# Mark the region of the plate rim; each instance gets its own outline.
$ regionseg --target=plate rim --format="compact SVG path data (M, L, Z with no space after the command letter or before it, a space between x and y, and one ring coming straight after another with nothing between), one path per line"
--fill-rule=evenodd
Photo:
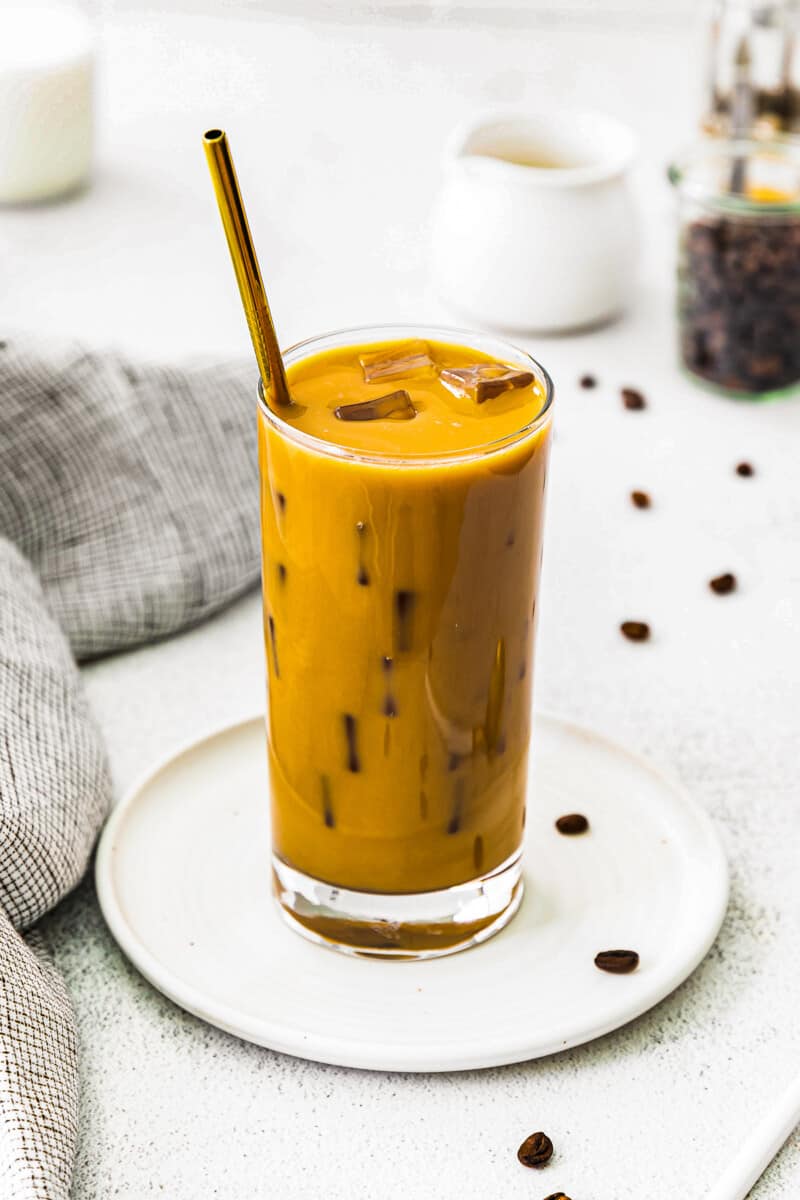
M489 1041L483 1033L475 1043L441 1044L434 1050L429 1043L403 1044L376 1041L361 1043L329 1034L307 1034L297 1027L265 1018L249 1018L226 1003L210 1000L156 957L126 919L114 889L115 838L129 811L143 792L163 771L206 743L265 720L264 710L232 719L181 741L138 775L109 813L98 842L93 871L101 913L117 945L139 974L177 1006L217 1028L258 1046L329 1065L389 1072L432 1073L485 1069L530 1061L582 1045L617 1030L656 1006L691 976L709 952L722 926L728 907L730 884L729 865L717 830L709 813L680 783L657 764L602 733L551 710L535 710L534 724L544 721L620 754L668 788L693 820L707 857L703 890L706 899L703 932L678 968L668 962L654 974L648 986L616 1011L614 1016L574 1030L574 1020L561 1027L553 1026L549 1037L523 1046L524 1038L501 1037ZM391 967L402 970L419 963L397 962ZM422 963L428 970L446 959ZM321 947L313 948L321 955L336 953Z

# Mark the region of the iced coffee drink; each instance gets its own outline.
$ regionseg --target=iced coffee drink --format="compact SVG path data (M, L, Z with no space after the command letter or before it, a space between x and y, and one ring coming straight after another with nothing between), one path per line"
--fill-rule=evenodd
M489 338L438 331L365 329L313 339L285 355L292 405L274 411L262 401L259 408L264 615L269 698L268 732L275 888L286 917L309 936L357 953L407 957L439 955L484 939L510 919L521 898L520 855L525 815L534 638L552 388L544 370L523 352Z

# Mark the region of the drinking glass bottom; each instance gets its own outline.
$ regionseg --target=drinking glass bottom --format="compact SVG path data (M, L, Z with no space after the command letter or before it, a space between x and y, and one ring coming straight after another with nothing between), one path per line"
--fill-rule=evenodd
M490 873L450 888L431 892L408 894L383 894L339 888L301 873L273 855L274 890L282 914L289 926L309 940L350 955L413 960L435 958L463 950L487 940L505 926L515 914L522 900L521 851L516 853Z

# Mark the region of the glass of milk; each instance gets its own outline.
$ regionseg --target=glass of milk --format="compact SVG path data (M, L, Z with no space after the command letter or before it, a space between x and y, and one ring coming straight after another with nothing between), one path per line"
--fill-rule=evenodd
M94 28L85 9L73 0L3 0L0 45L0 202L4 204L20 204L51 199L75 190L85 183L90 172L93 135L93 84L95 53Z

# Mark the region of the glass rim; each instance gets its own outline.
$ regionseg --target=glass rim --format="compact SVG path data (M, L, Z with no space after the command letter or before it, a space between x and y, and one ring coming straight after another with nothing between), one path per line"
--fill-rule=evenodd
M680 196L720 212L764 218L800 215L800 191L796 200L782 202L757 200L727 192L692 177L693 169L714 159L730 162L737 158L749 158L771 156L778 160L794 162L800 173L800 136L787 134L768 138L755 137L735 139L714 138L710 137L687 148L669 165L667 173L669 182L676 187Z
M518 429L498 439L470 448L424 454L408 455L359 450L334 443L295 428L266 404L263 392L263 381L259 377L257 387L258 407L270 425L289 440L328 457L382 466L424 467L471 461L497 453L524 440L546 424L553 404L555 387L549 373L531 354L501 337L484 333L443 326L400 324L381 324L368 326L347 327L312 336L294 344L282 352L285 364L305 357L318 344L330 339L351 338L355 341L359 334L365 343L382 340L377 335L395 332L401 336L441 340L439 335L456 340L462 345L480 347L479 342L495 342L507 348L531 367L536 378L544 387L544 402L534 418Z

